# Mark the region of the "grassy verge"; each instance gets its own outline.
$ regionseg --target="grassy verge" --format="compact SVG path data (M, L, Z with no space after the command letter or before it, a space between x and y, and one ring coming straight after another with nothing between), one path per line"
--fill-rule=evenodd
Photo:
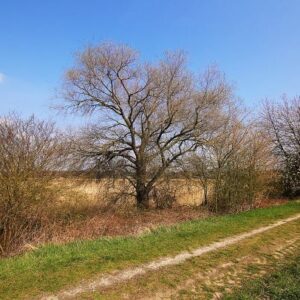
M243 288L238 290L231 295L225 296L224 299L231 300L249 300L262 299L285 300L295 300L300 299L300 256L297 256L294 262L282 267L278 270L272 274L266 277L248 282Z
M188 260L182 264L166 267L159 270L159 272L150 272L126 282L114 286L109 288L101 289L95 292L87 292L81 295L77 299L95 299L108 300L131 299L204 299L223 299L223 295L229 294L242 287L247 283L271 273L278 269L281 265L294 261L296 255L300 253L300 241L296 238L300 236L300 219L294 221L259 234L228 247Z
M94 241L79 241L64 245L47 245L18 257L0 260L0 299L17 299L35 296L44 292L55 292L66 286L78 283L82 279L89 278L97 274L140 264L152 260L161 256L172 255L187 249L192 249L232 235L265 225L277 220L300 212L300 203L292 202L284 205L262 209L258 209L238 214L192 221L168 228L160 228L148 234L137 237L102 238Z

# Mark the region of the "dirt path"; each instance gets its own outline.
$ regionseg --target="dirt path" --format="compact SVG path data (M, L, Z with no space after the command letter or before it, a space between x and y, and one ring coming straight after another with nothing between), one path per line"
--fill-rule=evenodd
M176 265L180 264L191 258L198 257L202 255L237 243L243 240L264 232L292 221L294 221L300 218L300 214L297 215L257 229L248 232L224 239L222 241L216 242L208 246L198 248L190 252L183 252L173 257L165 257L143 265L133 268L123 270L112 274L102 275L92 281L85 282L73 288L62 291L56 295L42 297L41 300L51 300L77 298L81 294L87 292L91 292L101 288L106 288L131 279L139 275L143 275L150 271L154 271L164 267Z
M209 299L216 300L223 299L224 294L231 294L235 288L240 288L246 282L262 277L271 272L278 266L292 258L298 250L300 246L300 237L293 238L289 237L276 239L276 243L270 243L267 248L263 250L262 244L259 251L249 252L240 256L237 252L235 256L230 254L225 261L222 259L213 265L203 268L191 267L195 272L188 278L171 288L160 288L151 295L141 293L135 300L141 300L192 299L205 300ZM251 242L245 246L251 248ZM278 241L284 242L281 245Z

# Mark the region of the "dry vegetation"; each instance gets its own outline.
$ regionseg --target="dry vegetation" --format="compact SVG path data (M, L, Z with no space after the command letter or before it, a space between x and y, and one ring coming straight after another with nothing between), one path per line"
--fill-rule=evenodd
M55 192L50 187L50 183L54 175L52 171L58 167L61 161L63 151L58 134L55 129L54 124L36 120L33 116L25 121L14 115L11 115L1 120L0 125L0 216L0 253L4 254L17 248L25 242L33 237L37 231L47 223L47 210L55 196Z
M108 179L96 180L70 179L63 178L57 179L50 183L51 189L55 191L52 195L53 197L47 206L47 213L43 211L43 222L36 231L31 231L31 235L24 239L16 250L21 251L35 247L46 242L60 243L73 241L79 239L91 239L103 236L130 235L137 235L142 233L151 231L159 226L166 225L170 225L184 221L206 217L212 215L205 207L199 208L203 197L203 190L196 181L186 184L191 180L185 179L177 179L171 180L168 184L164 183L164 191L168 186L168 191L174 195L174 200L171 207L167 207L157 210L156 202L152 202L153 206L152 209L140 211L136 209L134 196L125 200L115 202L116 196L119 201L120 193L123 189L124 181L120 179L113 182Z
M204 200L203 189L195 179L191 186L188 185L189 179L172 180L173 192L178 198L172 203L172 207L166 207L163 209L158 209L154 206L150 209L141 211L136 208L134 198L126 202L122 201L117 205L113 200L113 205L106 199L115 199L116 192L119 195L120 188L118 188L119 180L115 184L115 190L111 188L112 184L109 180L109 189L107 189L107 179L102 182L91 180L87 180L55 179L55 188L60 192L55 194L57 198L52 198L51 204L47 206L47 212L43 211L42 217L43 221L35 231L31 230L29 234L17 244L14 245L14 250L9 253L14 254L33 249L45 243L50 243L60 244L85 239L93 239L105 236L115 236L138 235L150 232L161 226L168 226L180 223L186 221L209 217L216 214L201 204ZM288 199L267 199L260 198L255 201L251 207L241 207L240 210L252 208L265 207L286 203ZM112 198L107 198L112 195Z
M86 49L78 54L73 68L67 70L62 90L66 102L64 106L68 111L94 115L95 122L70 134L59 132L53 124L32 117L27 120L13 114L0 118L0 255L8 255L24 249L24 245L36 244L50 241L61 242L107 235L136 234L162 224L172 224L179 221L202 217L212 213L230 213L253 208L263 199L270 197L297 197L300 192L300 98L288 99L284 98L279 104L267 102L259 118L250 117L237 99L231 86L220 71L211 67L199 74L192 73L187 66L185 57L181 52L168 53L156 63L149 64L140 60L137 52L127 46L111 44L102 44Z

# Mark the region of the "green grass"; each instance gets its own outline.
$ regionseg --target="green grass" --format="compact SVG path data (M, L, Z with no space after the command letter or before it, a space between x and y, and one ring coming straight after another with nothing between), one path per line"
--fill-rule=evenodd
M80 241L62 245L46 245L36 250L17 257L0 260L0 299L17 299L36 296L42 293L53 293L67 286L78 283L81 279L90 278L94 275L143 263L162 256L175 254L184 250L191 249L208 244L214 241L258 227L265 225L277 220L300 212L300 202L291 202L284 205L268 208L254 210L234 215L229 215L198 220L182 223L176 226L165 228L160 228L148 234L137 237L102 238L94 241Z
M283 262L286 263L293 260L299 251L300 242L289 243L300 234L300 219L294 221L259 234L231 246L196 257L178 265L169 266L161 269L157 272L149 272L124 283L116 285L110 288L84 293L80 295L79 299L97 299L101 300L134 299L148 299L152 297L174 299L212 299L214 294L219 291L223 293L236 286L240 286L240 280L246 282L257 276L262 276L261 272L265 272L270 273L277 269ZM276 258L276 250L280 248L284 256ZM287 247L282 248L282 245L287 245ZM229 267L221 267L229 264Z
M241 289L238 290L231 295L225 296L224 299L231 300L250 300L261 299L284 300L296 300L300 299L300 255L295 260L295 261L283 267L272 274L266 277L249 282Z

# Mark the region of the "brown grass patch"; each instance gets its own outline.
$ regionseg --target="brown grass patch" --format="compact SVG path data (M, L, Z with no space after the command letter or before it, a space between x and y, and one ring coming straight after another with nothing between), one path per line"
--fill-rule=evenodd
M89 218L86 217L82 219L72 220L68 222L63 221L59 221L51 225L33 241L33 244L39 244L47 242L62 243L78 240L87 239L93 239L105 236L113 236L138 235L143 233L150 232L154 229L160 226L168 226L185 221L208 217L208 216L213 215L204 208L180 207L170 209L158 210L153 209L145 211L132 211L127 214L123 214L110 212L100 212Z
M212 215L207 208L200 206L202 199L202 190L199 184L196 180L189 181L182 179L175 179L168 182L168 188L174 191L176 201L173 208L157 209L153 209L142 211L136 210L133 200L119 198L119 203L110 203L111 199L111 194L117 196L125 185L124 179L113 182L106 180L101 181L58 179L53 184L53 188L56 192L56 198L50 203L43 218L43 221L36 231L30 233L30 237L25 236L18 248L7 255L11 255L32 249L39 245L46 243L64 243L79 240L93 239L106 236L115 236L136 235L150 231L160 226L168 226L182 222L206 217ZM255 203L255 207L268 207L274 205L279 205L289 201L285 199L280 199L272 200L264 199Z

